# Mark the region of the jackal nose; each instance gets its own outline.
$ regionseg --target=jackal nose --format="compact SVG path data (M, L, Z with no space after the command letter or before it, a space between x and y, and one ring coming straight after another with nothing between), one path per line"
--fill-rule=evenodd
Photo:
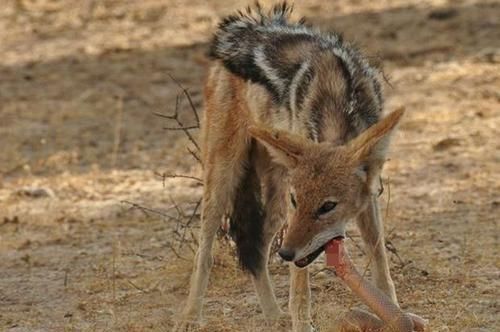
M294 251L286 248L281 248L278 252L281 257L286 261L291 261L294 259L295 253Z

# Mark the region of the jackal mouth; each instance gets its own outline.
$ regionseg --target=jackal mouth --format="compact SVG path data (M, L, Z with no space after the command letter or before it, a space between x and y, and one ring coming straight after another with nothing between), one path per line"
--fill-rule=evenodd
M336 236L331 239L314 251L308 255L298 260L294 261L294 263L297 267L302 268L306 267L307 266L313 262L325 249L326 244L332 240L337 239L342 239L345 237L343 236Z

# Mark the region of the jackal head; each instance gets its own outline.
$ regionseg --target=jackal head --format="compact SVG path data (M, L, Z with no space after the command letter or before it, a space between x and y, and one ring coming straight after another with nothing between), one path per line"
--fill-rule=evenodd
M367 207L372 196L378 193L379 177L385 158L390 136L405 111L401 109L390 114L344 145L336 146L327 142L316 143L285 131L267 129L256 126L249 127L250 135L266 146L270 154L276 162L288 168L290 185L289 199L292 211L288 221L288 228L279 253L285 261L293 261L297 267L304 267L311 263L324 249L325 244L335 237L344 237L347 222L355 218Z

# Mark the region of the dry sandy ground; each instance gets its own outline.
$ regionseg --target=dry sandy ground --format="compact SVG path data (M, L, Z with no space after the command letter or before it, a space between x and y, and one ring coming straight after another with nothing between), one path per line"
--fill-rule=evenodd
M154 172L199 173L196 163L186 152L187 141L181 134L162 130L167 123L151 112L172 112L179 90L167 72L189 88L196 107L202 112L201 86L207 63L203 53L219 17L245 5L246 1L233 1L1 0L0 19L0 331L169 331L186 295L192 259L192 238L179 250L175 231L180 222L153 213L130 208L123 200L143 204L175 216L181 214L171 203L176 200L185 215L191 213L202 189L194 180L178 179L160 180ZM391 267L402 306L429 319L431 331L498 331L500 275L498 215L500 211L500 9L499 1L392 0L322 1L296 1L296 12L326 30L339 29L382 63L392 86L386 85L388 111L405 104L408 112L397 135L385 173L386 190L383 199L389 208L384 210L388 239L397 252L391 254ZM220 240L205 306L206 331L268 331L249 278L238 269L228 244ZM312 282L315 325L326 332L337 313L359 303L319 262L314 264ZM288 290L287 267L275 258L271 267L280 303L286 308ZM354 228L350 243L353 255L361 268L367 263ZM185 99L180 104L181 121L190 126L195 120Z

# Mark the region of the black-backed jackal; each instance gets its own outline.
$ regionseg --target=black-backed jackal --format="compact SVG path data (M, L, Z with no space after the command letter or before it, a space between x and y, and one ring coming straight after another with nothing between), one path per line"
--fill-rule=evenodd
M381 119L383 103L380 71L369 64L359 51L335 33L321 33L299 22L289 22L291 7L284 2L265 13L259 5L224 19L220 24L211 44L210 55L214 61L205 84L205 109L201 140L203 145L204 186L200 240L186 306L176 328L182 330L200 319L203 299L212 265L212 244L225 214L231 215L231 232L236 242L241 266L250 272L265 316L269 320L281 318L282 312L276 301L268 274L267 263L272 239L286 220L289 225L279 253L284 260L290 261L291 278L289 307L294 331L310 331L310 293L307 266L321 253L326 242L336 237L344 236L346 223L355 219L370 254L373 258L372 270L375 284L396 302L395 289L390 275L384 244L383 228L377 201L379 179L391 133L404 112L399 110Z

